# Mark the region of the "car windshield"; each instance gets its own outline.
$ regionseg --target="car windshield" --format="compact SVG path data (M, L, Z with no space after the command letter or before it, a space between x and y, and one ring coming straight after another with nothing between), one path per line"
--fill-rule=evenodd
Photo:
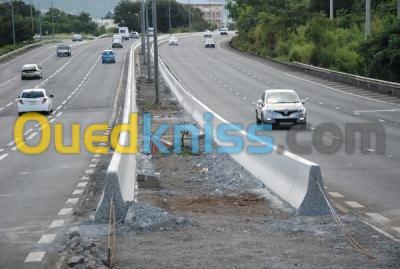
M113 52L111 51L107 51L103 52L103 55L113 55Z
M44 97L44 93L41 91L26 91L28 92L23 92L21 96L21 98L39 98Z
M36 70L36 66L34 65L29 65L27 66L23 66L23 68L22 69L26 71L27 70Z
M299 103L300 101L298 97L295 93L291 92L275 92L273 93L268 93L266 102L269 103L273 104L282 103Z
M58 48L61 49L65 49L69 47L66 45L59 45Z

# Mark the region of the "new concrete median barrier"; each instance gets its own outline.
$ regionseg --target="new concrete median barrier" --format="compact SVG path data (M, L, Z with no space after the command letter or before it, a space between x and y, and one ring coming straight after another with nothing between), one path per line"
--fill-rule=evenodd
M124 218L128 207L128 203L134 201L135 197L136 173L136 158L135 154L122 153L114 152L106 173L105 184L104 190L96 211L95 220L101 222L107 222L109 218L111 201L113 201L115 210L116 219L120 220ZM125 100L122 124L129 124L130 113L137 112L136 99L135 63L134 58L134 50L141 45L136 41L132 46L130 51L129 60L127 83L125 95ZM122 132L119 138L119 144L126 146L129 144L129 137L126 132Z
M248 171L264 183L266 187L276 194L284 201L296 210L299 215L318 215L329 214L329 210L323 195L324 190L320 167L319 165L302 158L284 150L281 150L275 146L271 145L273 149L271 153L267 154L250 154L245 150L237 154L231 154L232 158ZM226 120L214 112L198 99L184 88L177 77L168 67L160 56L160 71L165 81L180 103L194 118L200 126L204 126L205 121L202 115L206 112L213 114L213 126L218 126L221 124L229 124ZM213 128L213 134L214 140L217 145L225 145L216 139L216 128ZM244 131L239 131L244 141L248 141L244 138L250 136Z

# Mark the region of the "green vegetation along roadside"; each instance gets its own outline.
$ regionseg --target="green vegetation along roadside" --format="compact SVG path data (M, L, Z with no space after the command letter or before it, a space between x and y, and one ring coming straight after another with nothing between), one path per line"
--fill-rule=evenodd
M335 0L335 20L329 20L329 1L309 0L229 0L227 6L230 16L235 22L239 35L233 38L231 45L236 48L262 57L288 61L295 61L349 73L385 80L400 82L400 23L396 16L396 0L372 1L372 32L366 41L364 30L365 11L364 0Z

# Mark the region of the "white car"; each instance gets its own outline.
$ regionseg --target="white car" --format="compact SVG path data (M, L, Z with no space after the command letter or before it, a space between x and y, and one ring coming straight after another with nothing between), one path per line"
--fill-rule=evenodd
M82 35L78 34L75 34L72 36L72 40L73 42L78 41L82 42L83 40L83 39Z
M18 111L19 115L26 112L43 112L48 115L53 111L53 103L52 101L53 95L48 96L45 89L24 89L18 97Z
M304 128L306 127L307 119L306 108L304 107L305 101L300 99L296 92L294 90L282 89L273 89L269 90L265 90L260 98L257 103L256 108L256 123L261 124L267 123L272 125L272 127L290 127L295 125L299 125Z
M21 72L21 80L33 78L41 79L42 77L42 69L40 65L36 64L26 64L22 67Z
M173 46L178 46L178 39L175 37L170 37L168 41L168 45Z
M213 39L209 38L205 40L205 48L208 48L212 47L210 48L215 48L215 41Z
M223 27L223 28L220 29L220 35L228 35L228 28Z
M112 48L118 48L116 47L120 48L123 48L122 40L120 39L114 38L112 41Z

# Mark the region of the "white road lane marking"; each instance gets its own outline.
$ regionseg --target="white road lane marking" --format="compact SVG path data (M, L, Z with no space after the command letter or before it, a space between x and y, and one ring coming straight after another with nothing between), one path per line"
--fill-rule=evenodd
M385 110L364 110L354 111L354 113L370 113L385 112L395 112L400 111L400 109L387 109Z
M82 194L84 190L82 189L76 189L78 190L74 190L72 193L72 195L81 195Z
M27 139L29 140L35 137L38 133L39 132L35 132L31 134Z
M0 161L7 157L9 154L7 153L0 155Z
M62 108L62 105L60 105L55 109L58 110Z
M89 167L90 168L94 168L98 165L95 163L94 164L90 164Z
M87 174L93 174L95 170L93 169L88 169L84 172Z
M57 117L61 116L63 112L59 112L56 116Z
M11 142L6 145L10 146L14 145L14 141Z
M63 208L59 210L58 215L60 216L71 215L73 211L73 208Z
M55 120L54 118L50 120L49 123L53 123L56 119Z
M85 188L87 186L88 182L80 182L77 184L77 188Z
M5 149L4 148L0 148L0 152L3 152Z
M15 146L10 150L15 151L16 151L17 147L18 146Z
M400 227L392 227L392 229L399 233L400 233Z
M56 220L52 221L52 222L49 227L50 229L55 228L62 227L64 224L64 220Z
M390 222L390 219L381 215L377 213L366 213L366 215L375 221L379 223L386 223Z
M24 261L25 263L36 262L41 262L44 257L46 253L45 251L39 251L37 252L30 252L27 257L26 257Z
M89 180L91 179L87 176L82 176L81 180Z
M62 105L66 104L67 100L64 100L62 103Z
M356 208L364 208L364 206L354 201L346 201L345 203L351 207Z
M56 235L57 234L43 234L40 239L39 238L38 244L48 244L50 243L55 239Z
M337 192L329 192L329 195L336 198L344 198L345 196Z
M66 204L68 204L75 205L79 200L79 198L69 198L68 200L67 198Z

